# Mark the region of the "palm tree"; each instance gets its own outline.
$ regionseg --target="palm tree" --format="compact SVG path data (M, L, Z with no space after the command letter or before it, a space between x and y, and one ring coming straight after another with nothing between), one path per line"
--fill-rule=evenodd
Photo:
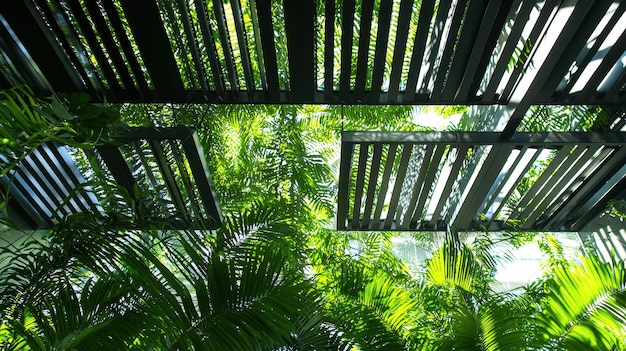
M321 303L310 282L302 273L301 258L293 248L299 233L290 222L289 213L284 205L274 203L230 216L225 227L215 232L153 230L137 227L130 231L118 232L120 218L85 216L69 219L50 232L50 247L31 241L29 251L19 248L7 248L2 251L5 266L0 277L0 299L5 338L1 344L4 349L106 349L117 350L137 348L214 350L218 349L274 350L296 345L297 349L338 348L341 342L336 333L317 312ZM85 222L92 225L85 231Z

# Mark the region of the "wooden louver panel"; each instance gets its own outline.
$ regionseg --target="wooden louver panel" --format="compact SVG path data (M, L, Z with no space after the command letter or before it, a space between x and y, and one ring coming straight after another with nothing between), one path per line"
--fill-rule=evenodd
M619 104L625 101L626 69L622 63L626 46L625 3L608 0L569 1L424 0L340 1L298 2L261 0L212 1L56 0L25 0L0 2L0 62L7 68L0 73L0 89L27 83L39 94L80 91L88 92L94 101L129 102L387 104L502 104L521 101L523 106L537 104Z
M626 190L626 132L570 133L517 133L508 141L499 141L499 133L453 132L433 132L415 133L393 132L343 132L337 216L337 230L400 230L435 231L497 230L514 228L537 231L577 230L585 224L581 217L589 218L591 213L599 214L610 198Z
M139 220L143 218L160 219L164 227L180 229L196 228L215 229L221 225L222 217L217 198L197 135L192 129L184 127L169 128L132 128L117 138L118 145L101 145L92 150L85 150L90 169L84 169L82 174L66 146L50 143L43 144L18 165L17 169L1 179L0 183L29 216L34 228L49 228L73 213L103 213L111 204L120 213Z

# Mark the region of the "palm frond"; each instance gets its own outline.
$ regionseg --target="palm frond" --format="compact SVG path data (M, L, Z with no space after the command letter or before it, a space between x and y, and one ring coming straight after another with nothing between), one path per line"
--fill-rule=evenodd
M436 285L447 287L457 287L467 291L472 291L476 282L480 270L480 266L469 246L463 245L459 246L449 242L445 242L433 255L427 262L426 267L428 281Z
M150 319L140 307L137 288L118 277L111 277L95 280L88 280L79 293L72 282L64 278L58 279L55 284L49 285L47 290L41 293L36 304L30 304L21 316L9 318L7 322L12 330L13 340L8 343L29 349L90 350L94 348L115 350L127 348L130 344L142 331Z
M503 296L494 296L491 300L479 305L471 305L461 304L451 313L451 335L440 343L435 350L478 350L485 351L514 350L529 350L528 328L525 323L524 316L516 310L514 304L503 299Z
M623 261L607 263L602 262L596 257L583 257L580 264L554 268L554 277L549 283L550 289L548 293L543 312L540 317L543 333L549 344L555 349L562 349L569 350L578 349L611 350L615 344L625 347L626 299L626 269Z

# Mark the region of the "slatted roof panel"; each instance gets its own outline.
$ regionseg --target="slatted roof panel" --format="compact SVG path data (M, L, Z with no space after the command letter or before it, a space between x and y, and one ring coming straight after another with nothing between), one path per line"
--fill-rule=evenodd
M0 2L0 88L27 83L39 93L86 91L97 101L124 102L418 104L618 104L625 102L626 3L612 0L512 1L486 0L277 1L263 0L210 1L117 0L23 0Z
M162 219L163 227L180 229L201 228L214 229L222 224L222 215L197 135L193 130L185 127L170 128L133 128L117 138L118 145L101 145L92 150L72 150L66 146L52 143L43 144L21 162L18 167L0 180L0 184L30 218L32 228L49 228L73 213L104 213L112 209L130 217L149 219ZM84 151L85 155L81 157L75 153Z
M337 230L385 230L452 231L517 229L535 231L577 231L603 211L608 200L626 194L626 132L568 133L517 133L509 140L501 142L500 133L456 132L344 132L342 138L337 221Z

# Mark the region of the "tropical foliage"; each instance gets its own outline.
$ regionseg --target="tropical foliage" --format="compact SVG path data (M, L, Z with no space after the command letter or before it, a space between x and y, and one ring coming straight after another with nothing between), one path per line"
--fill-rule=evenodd
M405 107L353 108L310 106L204 106L136 105L119 107L123 122L132 125L196 125L227 217L220 230L172 230L159 216L135 218L111 208L107 214L80 214L66 219L40 240L26 240L18 245L5 245L0 252L0 350L529 350L620 350L626 348L626 268L623 262L602 262L590 256L572 262L564 258L557 242L551 236L511 233L505 239L516 244L537 242L550 259L542 279L514 291L499 292L493 288L498 260L507 259L494 254L494 241L486 234L464 241L450 235L421 264L417 273L395 254L392 233L337 233L327 228L332 219L334 196L333 152L342 129L417 130L423 128L412 123L414 110ZM28 99L29 112L24 118L71 128L73 119L84 120L67 105ZM39 138L62 138L80 148L106 141L97 133L66 133ZM1 121L3 127L18 128L7 106ZM28 150L9 146L5 151L16 160ZM57 108L56 117L40 119L51 103ZM21 144L20 134L8 134Z

